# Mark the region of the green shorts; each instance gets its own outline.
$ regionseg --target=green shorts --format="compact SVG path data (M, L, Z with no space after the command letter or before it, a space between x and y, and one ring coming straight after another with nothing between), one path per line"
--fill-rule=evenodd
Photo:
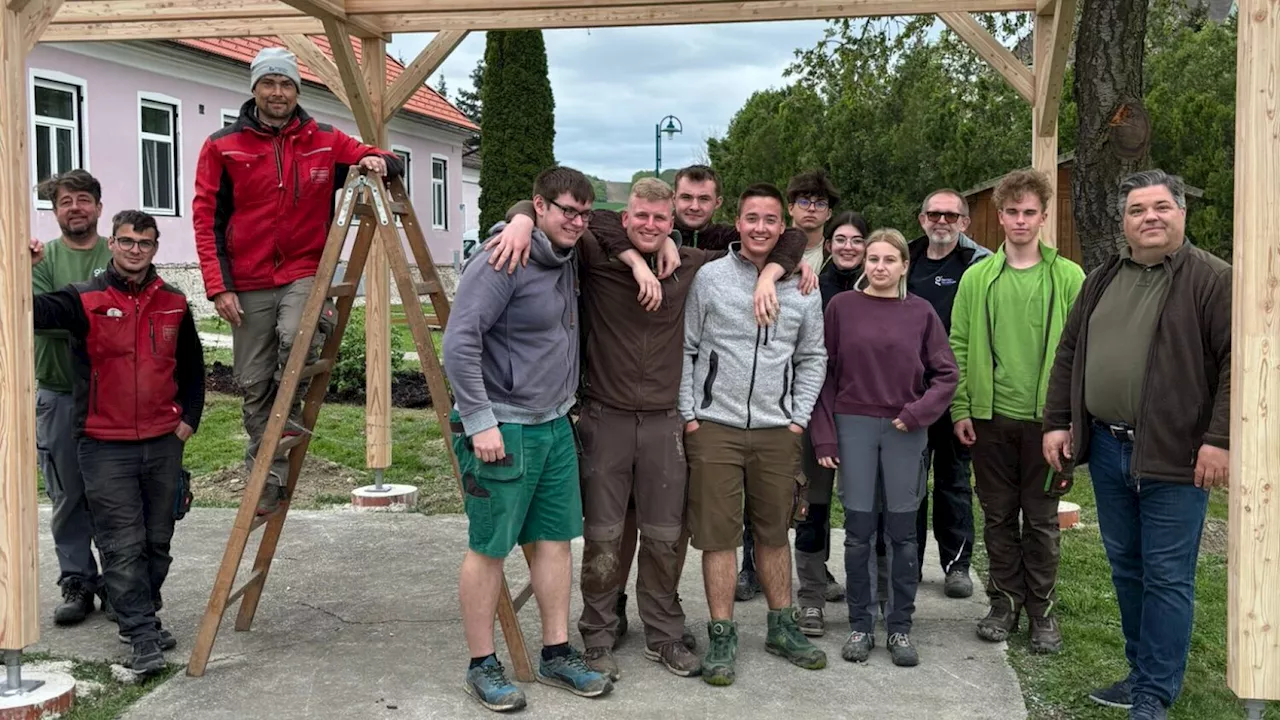
M469 546L472 551L489 557L505 558L515 546L540 541L568 542L582 535L583 521L577 449L573 430L566 416L538 425L500 424L506 458L495 463L481 463L473 453L469 439L462 431L456 409L451 416L454 450L459 462L465 509L469 522Z

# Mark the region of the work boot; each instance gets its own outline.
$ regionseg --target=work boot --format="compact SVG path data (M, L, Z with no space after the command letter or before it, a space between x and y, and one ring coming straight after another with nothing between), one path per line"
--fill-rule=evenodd
M1168 716L1167 709L1157 698L1149 695L1141 694L1134 697L1129 713L1130 720L1167 720Z
M612 682L620 679L621 674L611 649L604 647L592 647L585 650L584 657L587 665L593 670L608 677Z
M824 598L826 602L842 602L845 598L845 589L834 577L830 572L824 568L826 579L826 586L824 594Z
M262 495L257 505L256 514L259 516L268 515L276 511L283 500L285 495L285 487L272 484L269 482L264 486Z
M973 584L967 569L955 570L946 575L944 583L944 592L947 597L957 599L970 598L973 593Z
M110 602L105 586L99 588L97 593L100 603L100 608L107 620L113 623L117 621L117 615ZM159 611L160 607L158 604L155 611Z
M825 623L823 609L816 607L805 607L800 610L799 620L797 624L801 632L805 635L811 637L822 637L825 633Z
M684 645L683 641L668 641L655 648L645 647L644 656L649 660L660 663L670 672L681 677L690 677L700 673L702 666L700 659Z
M157 619L157 630L159 634L158 644L162 651L169 651L174 649L177 645L176 639L168 629L164 628ZM131 638L121 631L118 635L119 641L126 644L131 643Z
M730 686L734 681L738 638L735 624L732 620L708 621L709 646L702 661L702 676L705 682L714 686Z
M537 681L553 686L562 688L582 697L594 698L608 694L612 689L612 683L609 677L589 666L580 652L571 647L568 654L555 656L549 659L544 658L540 660L537 676Z
M620 644L623 637L627 634L629 627L626 611L627 601L627 595L624 593L619 593L615 607L615 611L618 618L618 622L613 646L615 648Z
M918 665L919 661L918 652L912 644L907 633L894 633L889 636L887 643L894 665L902 667L912 667Z
M986 616L977 624L977 633L980 638L993 643L1006 641L1009 635L1018 629L1020 617L1020 611L1015 611L1003 606L993 605Z
M158 642L154 640L147 640L132 643L132 655L128 666L138 675L142 677L149 677L160 673L166 668L166 663Z
M766 640L766 652L783 657L799 667L814 670L826 668L826 654L814 646L797 627L799 612L793 607L776 610L770 610L768 614L768 630Z
M1133 705L1132 694L1132 683L1130 678L1126 677L1110 686L1093 690L1088 695L1089 699L1102 706L1124 709L1130 709Z
M54 617L55 624L62 626L69 626L78 624L84 621L94 608L94 593L90 591L84 581L77 577L69 577L61 583L61 590L63 602L55 608Z
M851 662L865 662L869 657L870 652L875 646L874 634L852 631L842 647L841 652L842 659Z
M738 574L735 590L735 600L740 602L744 601L748 601L756 597L763 590L755 571L743 570Z
M683 630L681 640L682 644L691 652L697 652L697 641L695 636L687 626Z
M1030 633L1030 645L1033 652L1043 654L1057 654L1063 649L1063 641L1056 618L1052 616L1038 617L1029 615Z
M464 687L467 693L488 709L498 712L503 712L521 709L526 706L525 693L506 677L502 664L495 657L490 656L480 665L467 671Z

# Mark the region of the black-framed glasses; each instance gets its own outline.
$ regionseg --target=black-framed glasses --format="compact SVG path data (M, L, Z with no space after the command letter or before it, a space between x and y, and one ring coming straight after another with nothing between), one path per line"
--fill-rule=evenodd
M113 238L118 246L127 251L136 248L143 252L149 252L155 250L158 246L158 241L150 239L138 239L126 236L117 236Z
M581 217L584 222L589 222L593 214L592 210L583 211L573 208L564 206L551 199L547 199L548 203L560 209L568 221L572 222Z
M927 211L924 216L931 222L938 222L943 219L950 224L956 223L963 215L957 212L943 211Z
M822 199L813 199L802 197L797 199L795 204L800 208L806 210L815 210L820 211L829 209L830 205L829 201Z

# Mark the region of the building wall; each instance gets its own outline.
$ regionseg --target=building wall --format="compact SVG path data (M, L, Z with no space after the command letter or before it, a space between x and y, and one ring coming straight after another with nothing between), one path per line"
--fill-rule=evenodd
M480 210L479 206L480 198L480 170L477 168L463 167L462 179L463 183L463 195L465 228L463 233L469 236L476 236L484 234L480 230Z
M190 272L197 260L191 221L195 168L204 139L223 126L223 110L234 113L249 96L247 68L228 61L158 43L141 42L39 44L28 58L29 99L33 99L32 80L37 77L82 86L81 166L95 175L103 185L103 216L98 230L104 235L110 232L110 216L122 209L142 207L140 107L143 92L177 108L178 184L177 215L157 218L162 238L156 264L173 267L173 274L198 279L198 273ZM393 149L408 150L411 158L410 192L435 263L449 267L460 248L465 220L459 208L464 199L461 156L464 132L454 132L400 115L391 121L387 130ZM347 109L328 92L310 85L303 89L299 104L320 122L329 123L353 135L359 135ZM432 156L443 157L447 163L447 229L432 229ZM38 207L33 189L31 228L36 238L49 239L61 234L51 210ZM175 279L191 295L203 296L203 286ZM31 144L33 181L37 176L35 165L36 140L33 129Z

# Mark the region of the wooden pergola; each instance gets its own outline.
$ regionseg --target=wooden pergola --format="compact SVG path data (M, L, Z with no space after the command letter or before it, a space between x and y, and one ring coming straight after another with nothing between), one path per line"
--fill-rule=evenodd
M749 22L936 13L1033 106L1033 165L1056 183L1058 109L1078 0L225 0L0 0L0 221L0 521L0 649L22 649L38 641L37 519L32 312L28 251L30 200L26 57L37 42L152 40L230 36L279 36L349 106L365 141L386 146L386 122L471 31ZM1273 323L1280 273L1280 1L1240 0L1238 52L1233 393L1228 685L1243 699L1280 699L1280 572L1280 501L1273 502L1272 473L1280 473L1280 416L1271 419L1269 409L1280 404L1280 347ZM385 469L390 461L389 277L385 257L380 251L372 258L367 282L369 361L368 464ZM1034 65L1029 68L981 27L970 12L1034 12ZM436 32L434 39L389 87L381 64L392 33ZM306 35L326 35L335 55L330 61ZM1050 212L1043 239L1054 245L1056 214ZM361 41L365 67L357 63L350 39Z

